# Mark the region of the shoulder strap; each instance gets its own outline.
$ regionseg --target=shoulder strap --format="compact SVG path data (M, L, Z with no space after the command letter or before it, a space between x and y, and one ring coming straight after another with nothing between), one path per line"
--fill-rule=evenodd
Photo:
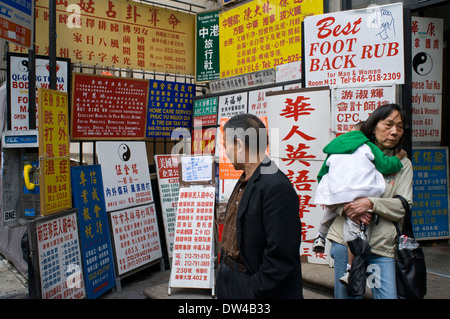
M399 195L395 195L394 198L396 198L400 199L405 211L405 215L403 221L403 226L401 230L401 232L397 221L393 224L397 227L397 232L405 235L409 237L414 238L414 235L411 220L411 212L410 207L407 201L403 196Z

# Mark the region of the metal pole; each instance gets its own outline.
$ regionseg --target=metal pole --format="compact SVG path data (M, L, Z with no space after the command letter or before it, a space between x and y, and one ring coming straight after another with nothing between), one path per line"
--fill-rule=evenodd
M34 18L34 22L33 32L31 35L32 39L31 40L32 45L30 50L28 52L28 79L29 83L28 94L28 107L29 125L29 129L36 129L36 70L35 47L35 37L36 23Z
M56 0L49 0L49 71L50 79L49 88L55 91L57 87L56 82L56 36L57 38L56 29Z

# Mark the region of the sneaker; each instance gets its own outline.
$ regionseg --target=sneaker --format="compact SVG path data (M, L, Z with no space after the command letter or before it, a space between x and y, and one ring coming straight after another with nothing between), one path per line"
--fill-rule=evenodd
M313 243L313 249L312 247L313 252L318 253L324 253L325 247L325 238L324 238L320 235L318 235L315 239Z
M348 286L349 276L349 271L346 271L343 276L339 279L340 283L347 287Z

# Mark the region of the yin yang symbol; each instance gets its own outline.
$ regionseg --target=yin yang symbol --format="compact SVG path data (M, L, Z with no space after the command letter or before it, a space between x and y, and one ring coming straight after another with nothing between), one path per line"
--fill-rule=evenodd
M125 144L121 144L119 147L118 151L119 155L119 158L125 162L126 162L130 159L131 155L131 152L129 146Z
M414 56L413 61L413 68L414 70L417 74L422 76L426 75L431 72L433 66L433 62L432 59L430 55L424 52L419 52Z
M28 72L28 61L26 60L21 60L18 64L18 69L23 72Z

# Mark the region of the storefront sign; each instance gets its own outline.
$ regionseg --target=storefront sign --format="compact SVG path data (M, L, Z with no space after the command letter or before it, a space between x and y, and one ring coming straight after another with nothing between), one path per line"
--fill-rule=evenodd
M305 18L304 24L305 44L304 48L305 82L306 87L330 85L334 86L363 85L377 83L389 83L404 84L403 13L402 3L397 3L356 10L344 11Z
M117 263L116 268L118 275L120 276L134 269L141 267L162 257L160 241L158 230L156 210L154 204L150 204L113 212L110 213L111 227L113 233L115 254Z
M26 48L31 48L32 44L32 37L34 30L34 0L11 0L7 1L1 1L0 6L0 37L8 42L16 44Z
M36 220L35 225L35 229L37 245L37 252L39 263L39 269L41 288L41 299L82 299L86 297L82 265L82 260L80 250L76 212L71 210L69 213L64 213L51 218L46 218L42 220Z
M124 0L97 0L93 1L65 0L56 2L57 15L56 17L58 34L56 51L58 56L71 59L72 63L113 67L117 67L141 70L187 74L194 74L194 35L195 19L194 15L177 11ZM48 22L49 18L48 9L49 0L38 0L35 7L36 23L36 44L37 54L48 54ZM10 51L15 52L23 52L22 48L14 45Z
M53 90L38 88L39 122L39 139L40 175L39 179L40 183L40 187L41 215L47 215L59 212L72 207L70 172L70 159L69 124L68 101L68 94Z
M436 18L415 17L411 17L412 46L412 124L413 122L412 136L413 142L441 142L441 127L442 110L443 74L444 25L444 20Z
M194 127L202 126L217 125L217 111L218 97L213 97L209 98L197 100L194 101L193 122Z
M10 111L10 124L9 129L14 131L21 130L29 130L29 101L28 91L29 83L28 56L21 54L9 54L8 73L8 92ZM69 61L58 59L56 69L56 80L57 90L63 92L68 92L69 76ZM35 70L36 74L36 88L49 88L49 78L48 59L37 57ZM38 104L36 107L36 119L37 117ZM39 122L36 120L37 128Z
M374 110L380 106L391 103L396 103L396 94L395 85L391 85L389 86L376 86L354 87L338 88L332 89L333 96L332 101L332 115L333 123L332 127L335 134L341 134L345 133L360 121L365 121Z
M219 59L219 11L209 11L211 12L198 13L196 16L196 82L203 82L213 80L220 78Z
M97 142L97 149L98 159L101 166L106 206L107 211L111 211L139 205L147 204L154 201L152 191L146 150L144 142L127 142Z
M74 74L72 88L72 116L71 135L73 140L130 139L144 139L148 98L148 90L149 82L145 80L106 76L83 74Z
M74 207L78 209L78 218L81 250L83 257L83 266L86 282L86 291L89 299L93 299L97 298L115 286L113 255L112 250L108 219L106 211L101 170L100 165L90 165L88 166L77 166L71 167L73 197Z
M255 0L223 12L219 14L220 32L220 77L224 78L276 67L278 65L299 61L301 57L301 24L306 15L323 14L323 1L308 0L300 1Z
M180 192L176 222L174 249L169 287L213 288L214 282L213 261L214 253L214 238L213 234L214 230L214 218L215 188L208 186L180 187Z
M436 147L438 148L413 148L412 154L413 172L413 196L412 219L414 234L417 239L444 239L450 237L449 228L450 221L448 211L449 204L448 181L448 148Z
M190 129L192 121L193 99L195 95L195 85L193 84L155 80L150 80L149 97L148 103L147 124L146 137L171 137L172 132L178 128L185 128Z
M155 162L156 166L159 189L161 205L164 225L166 242L169 258L173 258L173 247L175 232L175 226L179 192L179 156L163 155L155 155Z

